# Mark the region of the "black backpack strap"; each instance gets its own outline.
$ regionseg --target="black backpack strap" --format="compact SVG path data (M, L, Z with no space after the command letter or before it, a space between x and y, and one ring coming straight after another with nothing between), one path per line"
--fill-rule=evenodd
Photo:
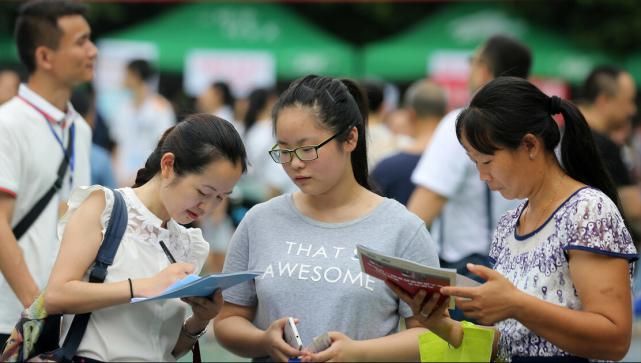
M52 198L61 188L63 184L63 180L66 173L69 162L69 155L73 155L73 149L74 145L73 138L70 138L69 144L57 171L57 177L54 183L40 199L36 203L32 208L18 223L13 229L13 234L18 241L37 219L49 203Z
M107 268L112 264L117 251L127 226L128 215L126 206L122 195L119 191L113 190L114 200L113 208L108 226L102 243L100 247L95 261L90 273L90 277L89 282L96 283L103 283L107 274ZM90 312L75 316L64 342L58 354L59 361L70 362L75 354L86 330L91 313Z

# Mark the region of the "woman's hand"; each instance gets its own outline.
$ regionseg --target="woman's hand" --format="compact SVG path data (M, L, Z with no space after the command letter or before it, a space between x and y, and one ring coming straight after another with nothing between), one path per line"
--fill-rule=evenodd
M483 325L491 325L498 321L514 317L515 311L517 305L514 301L522 292L498 272L484 266L480 265L467 264L468 270L487 281L479 287L445 287L441 288L441 293L446 295L457 296L456 303L457 307L463 311L465 315L476 320Z
M317 353L303 352L301 362L340 362L359 361L359 353L363 351L358 348L358 341L353 340L343 333L333 331L328 333L329 337L332 342L330 347L323 351Z
M434 293L427 299L427 290L419 290L417 294L413 297L409 295L403 290L392 282L388 280L385 284L398 295L400 299L408 304L411 308L415 318L425 327L431 330L435 328L437 325L442 324L444 320L449 318L448 307L448 298L439 304L439 300L442 295Z
M149 297L157 295L165 290L175 282L184 278L188 275L194 272L194 265L187 263L173 263L152 277L143 279L138 279L133 282L134 297Z
M425 290L419 290L413 298L391 281L386 281L386 285L396 293L402 301L406 302L411 308L414 315L412 320L415 320L424 327L428 329L455 347L460 346L463 338L463 331L460 323L451 319L448 310L450 300L443 295L438 293L433 293L428 297L428 292Z
M280 362L287 362L289 358L293 358L301 356L302 352L290 346L283 338L285 325L288 318L286 317L277 320L272 323L264 333L263 342L264 349L268 352L273 361ZM297 324L298 319L294 319Z
M217 289L211 297L194 297L182 298L181 300L185 302L191 306L194 318L203 321L208 321L214 318L220 311L223 305L223 299L221 290Z

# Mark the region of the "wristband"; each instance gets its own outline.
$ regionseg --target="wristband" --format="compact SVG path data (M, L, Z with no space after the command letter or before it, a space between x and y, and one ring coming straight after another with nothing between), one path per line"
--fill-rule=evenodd
M186 318L182 326L181 333L187 337L191 339L196 341L205 334L207 330L207 326L201 331L200 332L196 334L192 334L187 331L186 325L187 321L190 318Z
M134 299L133 286L131 278L126 279L128 280L130 292L130 299Z

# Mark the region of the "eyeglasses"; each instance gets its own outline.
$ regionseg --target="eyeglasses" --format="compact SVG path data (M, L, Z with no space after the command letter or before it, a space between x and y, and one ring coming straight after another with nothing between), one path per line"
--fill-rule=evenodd
M294 154L300 161L311 161L318 158L318 149L325 145L354 126L353 123L324 141L317 145L313 145L301 146L294 149L276 149L277 145L276 145L268 152L274 162L281 164L291 163Z

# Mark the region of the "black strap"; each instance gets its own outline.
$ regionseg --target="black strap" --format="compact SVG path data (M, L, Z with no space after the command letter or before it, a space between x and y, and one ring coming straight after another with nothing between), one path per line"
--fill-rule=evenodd
M202 362L199 344L199 341L196 341L192 349L192 362L195 363L200 363Z
M114 200L113 208L108 226L102 243L100 247L95 261L90 273L90 277L89 282L96 283L103 283L107 274L107 268L112 264L119 245L126 229L128 216L126 206L123 198L120 192L113 190ZM82 339L87 327L91 313L90 312L75 316L64 342L61 348L58 352L58 361L70 362L74 356Z
M64 177L66 173L70 158L73 153L74 145L73 138L70 137L69 144L58 169L56 180L46 193L40 198L32 208L18 223L13 229L13 234L18 241L38 218L49 203L52 198L61 188L63 184Z
M493 233L493 223L494 225L493 216L493 205L492 192L488 185L485 183L486 191L486 213L487 217L488 239L488 243L492 243Z

